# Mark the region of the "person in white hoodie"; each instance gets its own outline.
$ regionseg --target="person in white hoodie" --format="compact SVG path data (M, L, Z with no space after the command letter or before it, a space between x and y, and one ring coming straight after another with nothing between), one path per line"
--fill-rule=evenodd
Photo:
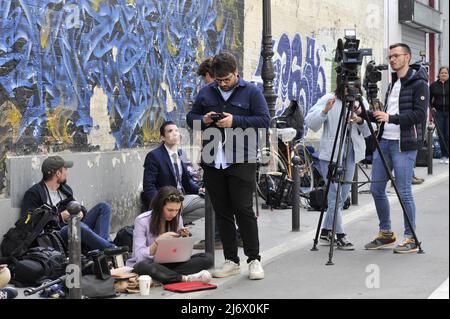
M364 138L370 135L370 131L366 122L361 118L361 107L358 102L355 102L355 112L353 117L348 120L352 125L351 138L348 147L344 146L342 153L345 173L344 183L342 185L338 212L337 210L336 231L337 237L335 241L338 249L345 250L354 250L354 246L347 238L343 227L342 216L343 205L348 196L351 189L355 168L355 164L364 159L366 146ZM337 133L341 112L343 106L341 93L343 91L338 89L333 93L329 93L320 98L314 106L309 111L305 119L306 126L310 129L316 132L323 128L320 144L320 150L319 154L320 166L322 176L326 183L334 143ZM338 183L332 182L330 188L327 199L328 205L325 218L321 228L320 242L324 245L330 245L332 236L333 219L335 212L336 195ZM332 161L336 163L338 154L338 144ZM369 108L368 102L363 98L363 103L366 110Z

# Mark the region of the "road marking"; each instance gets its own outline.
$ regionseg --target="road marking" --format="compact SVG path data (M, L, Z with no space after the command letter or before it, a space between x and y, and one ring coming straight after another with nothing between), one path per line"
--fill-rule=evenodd
M445 282L438 288L432 293L428 299L449 299L449 278L447 278Z
M307 247L307 246L312 247L314 237L316 233L316 229L314 229L302 234L294 233L290 233L288 234L294 236L286 242L261 253L261 258L263 266L282 255L292 250L296 250ZM343 224L346 225L351 223L359 219L376 214L375 203L371 202L363 206L362 206L355 210L348 213L343 216ZM418 193L426 189L449 179L449 171L447 171L429 179L425 183L414 186L413 191L414 194ZM182 295L173 295L167 298L169 299L195 299L213 293L209 291L204 291ZM232 276L227 278L221 279L214 283L220 286L239 277ZM244 268L243 263L241 263L241 270L242 270L240 278L246 277L248 276L248 270ZM399 203L398 196L389 199L391 207Z

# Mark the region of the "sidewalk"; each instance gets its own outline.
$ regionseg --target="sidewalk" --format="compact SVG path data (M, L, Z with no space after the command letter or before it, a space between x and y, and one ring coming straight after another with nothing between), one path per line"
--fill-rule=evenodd
M260 209L260 215L258 219L260 245L263 265L268 265L277 257L292 250L301 248L309 250L312 246L313 240L317 226L320 212L316 211L307 211L302 208L300 212L300 232L292 232L291 218L292 218L291 210L275 210L273 211ZM360 218L359 223L368 220L360 217L369 214L376 214L373 203L372 197L367 191L370 185L364 185L360 190L358 206L353 206L344 211L344 222L349 223ZM419 167L415 169L415 174L419 177L425 178L425 182L421 185L413 186L413 191L418 193L422 189L427 188L427 184L431 186L442 179L448 179L449 173L449 166L441 164L435 159L434 166L434 175L427 176L427 167ZM185 294L179 294L165 291L160 287L156 287L151 289L151 294L147 297L143 297L138 294L122 294L117 298L124 299L193 299L200 298L208 292L200 292ZM191 228L194 238L197 240L203 239L204 233L204 219L196 221ZM246 275L247 271L246 258L241 247L239 250L239 255L241 259L241 280L248 280ZM218 285L218 289L233 280L238 276L221 279L213 279L212 283ZM224 261L222 249L215 252L215 266L219 267ZM396 196L393 188L389 188L390 197L392 197L391 202L396 202ZM365 181L365 176L360 172L359 177L361 182ZM25 298L21 288L19 298ZM32 296L26 298L40 298L37 296ZM370 166L366 172L370 175Z

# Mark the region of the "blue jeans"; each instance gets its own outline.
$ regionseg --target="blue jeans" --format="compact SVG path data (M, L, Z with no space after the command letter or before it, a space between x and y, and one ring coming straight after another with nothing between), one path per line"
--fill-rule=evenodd
M380 146L383 154L388 164L389 169L394 171L395 178L395 182L398 188L399 194L404 203L405 207L406 213L409 218L413 228L415 229L415 220L416 210L414 198L412 192L412 185L413 171L416 159L417 151L400 152L399 140L391 140L381 139ZM372 183L370 188L375 204L379 220L379 225L380 231L391 232L390 206L386 191L386 188L389 177L382 163L378 150L374 153L372 167ZM407 224L406 219L404 219L405 237L412 237L412 231Z
M440 130L440 134L438 134L439 138L440 145L442 157L449 158L448 149L445 148L448 147L449 139L449 112L444 112L438 111L435 113L435 117L436 125L438 125Z
M349 195L351 188L351 184L347 182L352 182L354 174L355 168L355 158L352 144L350 145L346 159L345 176L344 180L346 183L342 184L340 197L339 204L339 209L336 216L336 234L344 234L342 215L343 206L345 201ZM322 227L323 229L332 230L334 214L335 214L335 209L337 188L338 184L336 183L331 183L327 199L328 205L325 218ZM320 160L320 165L322 176L327 184L327 178L329 161Z
M90 250L102 249L114 247L116 246L108 241L109 235L111 215L111 207L106 203L99 203L89 211L83 218L80 224L82 245L87 247ZM63 238L67 243L68 239L68 227L67 225L62 228L60 232Z

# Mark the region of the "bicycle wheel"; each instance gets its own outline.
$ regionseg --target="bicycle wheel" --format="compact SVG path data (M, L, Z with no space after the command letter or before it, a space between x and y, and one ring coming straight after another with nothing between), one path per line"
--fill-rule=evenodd
M269 148L265 148L260 151L258 160L256 181L257 191L259 195L262 199L267 200L268 192L268 185L278 185L283 174L286 174L287 170L287 165L282 156L277 152Z

